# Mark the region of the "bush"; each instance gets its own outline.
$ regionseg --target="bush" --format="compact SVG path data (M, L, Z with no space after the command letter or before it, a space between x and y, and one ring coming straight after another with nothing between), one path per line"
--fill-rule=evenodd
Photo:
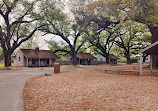
M131 58L131 63L137 63L138 61L138 59L136 58Z

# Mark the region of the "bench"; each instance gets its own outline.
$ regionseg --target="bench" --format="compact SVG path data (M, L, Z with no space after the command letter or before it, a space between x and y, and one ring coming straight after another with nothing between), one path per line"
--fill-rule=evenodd
M139 71L135 71L123 70L104 70L106 74L107 73L110 74L108 73L113 74L117 73L116 74L130 75L135 75L139 76Z

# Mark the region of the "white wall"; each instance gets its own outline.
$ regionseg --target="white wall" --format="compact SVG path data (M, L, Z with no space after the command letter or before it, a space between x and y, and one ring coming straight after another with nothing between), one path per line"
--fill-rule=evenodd
M64 61L72 61L72 57L68 54L66 60Z
M105 61L106 63L106 58L101 55L97 55L97 57L96 55L97 61Z
M24 66L24 56L21 50L19 50L16 55L16 60L14 62L15 65L20 66Z

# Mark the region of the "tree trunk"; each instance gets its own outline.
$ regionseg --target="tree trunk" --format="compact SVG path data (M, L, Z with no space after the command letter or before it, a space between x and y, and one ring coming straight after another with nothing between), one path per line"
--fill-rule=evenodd
M145 62L145 60L148 55L143 55L143 62Z
M6 47L4 42L2 40L1 42L1 46L3 50L4 59L5 63L5 66L11 66L11 55L13 52L10 47L10 49L6 49L8 48Z
M5 66L11 66L11 54L5 52L4 55L5 62Z
M77 65L77 60L75 55L74 57L73 55L72 60L73 65Z
M130 64L131 63L130 54L128 52L126 56L127 62L125 63Z
M158 41L158 27L149 27L150 31L152 35L151 43L153 43L157 41Z
M149 26L150 31L152 35L151 43L153 43L157 41L158 41L158 27L151 26L150 28ZM158 67L158 55L152 55L152 60L153 66Z
M72 57L72 61L73 65L77 65L76 53L74 49L72 49L73 51Z
M106 63L109 64L110 64L109 59L109 55L104 56L106 57Z

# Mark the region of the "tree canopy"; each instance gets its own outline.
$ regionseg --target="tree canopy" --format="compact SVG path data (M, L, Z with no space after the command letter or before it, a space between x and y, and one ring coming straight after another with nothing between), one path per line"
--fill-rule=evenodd
M46 41L50 49L56 52L63 51L62 55L63 54L67 54L69 53L72 57L74 65L75 64L76 58L76 54L82 47L86 42L96 50L102 55L108 59L109 54L112 47L114 43L118 46L122 48L125 52L124 51L125 56L130 55L130 53L137 52L140 47L144 47L147 45L141 44L149 40L145 38L150 38L144 31L149 31L147 28L143 29L139 27L147 27L144 25L139 25L140 22L147 25L150 30L152 37L152 42L158 40L158 14L157 16L158 8L158 3L154 0L136 0L92 0L70 0L68 5L74 15L72 20L68 14L64 13L65 6L59 3L62 1L52 0L30 0L0 0L0 22L1 20L0 29L0 41L4 56L6 65L7 66L11 65L11 55L17 47L18 48L22 43L25 47L31 44L32 49L36 44L33 37L38 30L44 33L44 35L50 34L55 35L61 38L64 42L64 46L61 46L57 43L53 41Z
M58 12L58 13L51 13L55 16L52 16L54 20L57 20L57 16L59 12L55 7L55 5L54 1L50 1L40 0L42 1L36 0L2 0L0 2L0 22L1 20L0 29L0 40L1 46L3 49L4 56L5 60L5 64L6 66L10 66L11 64L11 55L17 47L18 47L24 42L30 39L35 33L37 31L47 23L42 22L43 17L42 14L46 13L43 11L47 11L48 5L54 7L53 10L54 12Z

